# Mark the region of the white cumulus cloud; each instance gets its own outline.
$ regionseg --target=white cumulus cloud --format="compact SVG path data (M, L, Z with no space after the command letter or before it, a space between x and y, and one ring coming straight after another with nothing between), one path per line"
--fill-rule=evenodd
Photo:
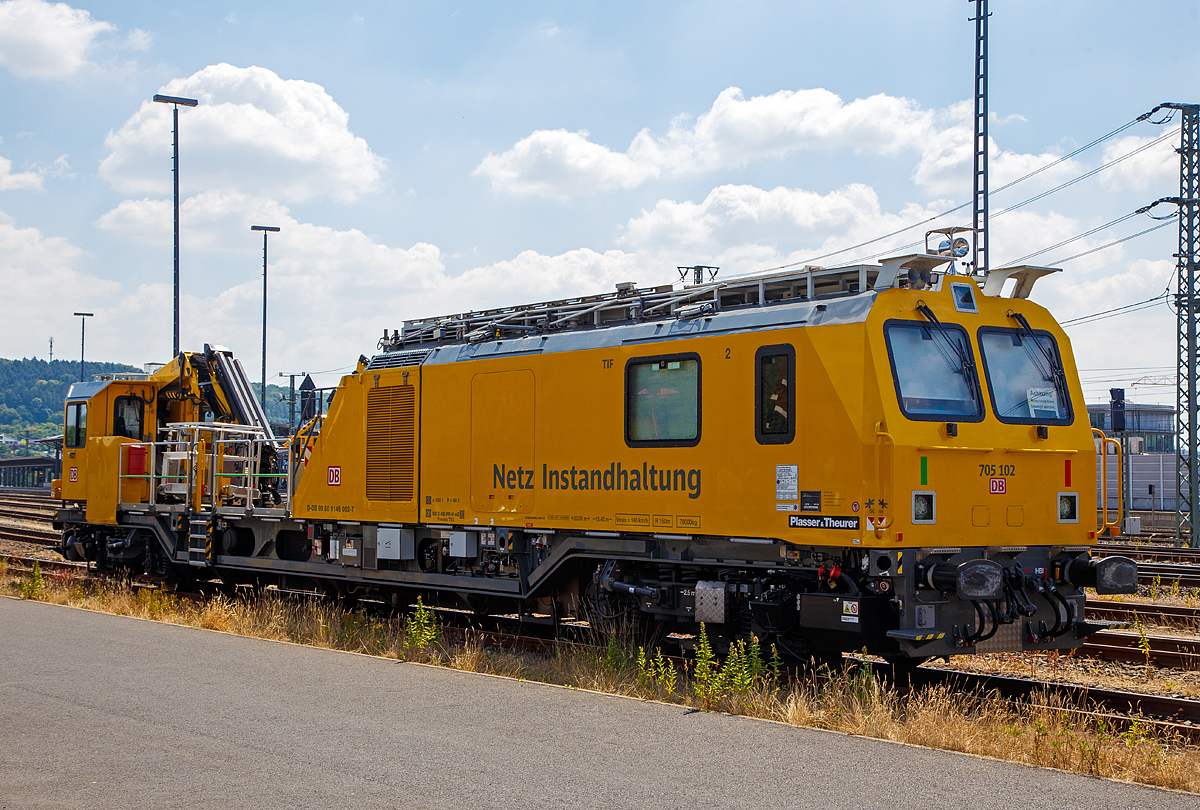
M135 28L130 31L123 40L123 46L129 49L139 51L148 51L153 44L154 34L138 28Z
M84 255L82 250L63 238L45 236L37 228L19 228L8 215L0 212L0 278L5 290L5 306L13 315L0 320L0 342L8 356L47 356L49 337L55 336L65 345L78 338L78 321L70 316L73 311L100 308L120 291L120 283L88 275L76 268Z
M956 122L932 133L922 145L920 159L912 174L913 181L927 192L959 199L969 199L972 191L972 175L974 155L973 116L971 105L965 101L950 107L946 116ZM1051 152L1036 154L1020 153L1002 149L989 137L989 187L994 191L1006 184L1057 161L1062 155ZM1044 185L1049 181L1058 181L1082 172L1082 166L1075 160L1068 160L1040 173L1037 183Z
M291 202L325 196L348 202L379 187L384 160L373 153L365 140L351 133L348 115L320 85L302 80L286 80L264 67L239 68L225 63L209 66L186 78L171 81L159 91L167 95L197 98L200 106L180 109L181 187L236 191ZM164 194L171 189L170 165L172 117L170 105L146 102L117 130L105 138L109 153L100 163L100 173L115 189L132 194Z
M86 58L97 35L116 30L112 24L94 19L88 11L71 7L64 3L49 3L44 0L4 0L0 5L0 63L21 78L54 79L65 78L77 72L86 62Z
M882 215L878 197L874 190L864 184L852 184L824 195L806 190L780 187L768 190L749 185L723 185L713 189L700 203L660 200L654 208L630 220L621 242L645 247L725 247L748 242L790 242L835 239L864 227L882 232L895 228L896 220Z
M20 189L43 190L42 176L36 172L24 172L13 174L11 171L12 163L9 159L0 157L0 191Z
M769 95L746 98L735 86L721 92L710 109L693 121L689 116L676 117L663 137L641 129L624 152L591 141L587 131L537 130L500 154L488 153L473 173L490 180L494 191L559 199L608 190L634 188L661 175L699 173L742 167L754 161L781 158L800 150L844 150L892 155L906 150L920 155L912 180L926 192L943 196L969 197L973 147L970 102L959 102L941 110L925 109L911 99L880 94L847 102L826 89L783 90ZM1056 153L1023 154L1002 150L990 143L992 187L996 187L1058 159ZM1070 160L1044 175L1044 180L1059 177L1079 168Z
M919 146L934 129L936 114L907 99L880 94L846 103L834 93L823 89L786 90L747 99L738 87L722 90L710 109L693 121L685 115L673 121L666 135L659 138L646 129L638 133L624 153L589 141L587 132L538 130L501 154L488 154L473 173L490 179L494 189L514 193L559 197L614 188L633 188L663 172L690 173L742 166L760 159L782 157L797 150L845 148L890 153Z
M490 177L493 189L520 195L535 195L561 199L597 191L633 188L658 175L662 169L651 161L645 161L591 142L587 131L539 130L528 136L500 155L488 154L474 171L474 175Z
M398 329L404 320L611 290L617 281L638 280L638 257L630 253L581 249L550 256L527 250L510 259L450 274L440 249L423 242L406 248L383 245L357 229L339 230L297 220L284 205L238 192L211 191L186 199L181 206L181 243L187 257L183 267L182 340L190 346L212 341L232 347L239 356L256 356L260 339L261 276L259 272L261 237L248 231L251 224L277 225L283 230L270 236L269 259L270 367L293 369L334 368L350 364L361 353L372 353L383 328ZM125 201L96 221L100 228L132 239L166 248L171 244L171 201L148 199ZM165 282L129 290L118 307L132 334L136 323L158 324L162 334L169 334L170 284ZM205 287L217 291L207 295L197 292Z
M912 251L911 242L921 243L924 231L933 224L904 229L934 217L943 209L939 204L928 208L911 203L894 212L883 209L875 189L863 184L851 184L824 194L797 188L776 187L768 190L749 185L723 185L713 189L701 202L662 200L627 223L619 242L636 248L641 258L669 265L697 262L721 265L723 275L738 275L784 264L814 262L828 267L850 263L891 250ZM936 225L963 224L950 215ZM877 237L897 231L901 232L876 242Z
M1122 137L1106 144L1103 153L1103 163L1110 164L1127 155L1131 155L1112 166L1102 174L1104 184L1110 189L1127 191L1144 192L1154 189L1178 190L1179 166L1179 156L1175 150L1178 142L1178 137L1168 137L1158 144L1149 145L1166 133L1160 132L1145 137L1135 136Z

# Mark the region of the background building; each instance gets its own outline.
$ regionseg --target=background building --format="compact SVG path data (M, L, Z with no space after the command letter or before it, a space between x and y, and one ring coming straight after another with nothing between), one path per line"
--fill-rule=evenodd
M1175 407L1167 405L1138 405L1127 400L1125 409L1126 421L1125 435L1131 438L1143 438L1142 453L1175 453ZM1112 435L1110 420L1110 407L1108 402L1086 405L1091 426L1099 428Z

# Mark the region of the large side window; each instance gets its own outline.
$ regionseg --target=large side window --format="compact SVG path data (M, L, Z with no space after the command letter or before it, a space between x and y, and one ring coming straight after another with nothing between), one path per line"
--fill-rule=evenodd
M1071 404L1065 374L1055 340L1049 333L986 327L980 329L978 337L994 413L1001 422L1021 424L1071 424L1073 420Z
M64 443L66 447L82 447L86 444L87 430L87 403L69 403L66 407L66 419L64 435Z
M947 324L904 321L890 321L885 324L886 341L900 407L908 418L918 420L982 421L983 412L975 365L968 335L961 327Z
M691 446L699 443L701 426L700 377L700 359L694 354L633 359L626 364L625 418L627 444L643 446Z
M755 391L756 413L756 439L763 444L780 444L792 442L795 432L795 352L791 345L762 346L756 353Z
M125 437L141 441L143 436L142 430L144 410L144 403L140 397L130 396L116 397L114 406L113 427L113 435Z

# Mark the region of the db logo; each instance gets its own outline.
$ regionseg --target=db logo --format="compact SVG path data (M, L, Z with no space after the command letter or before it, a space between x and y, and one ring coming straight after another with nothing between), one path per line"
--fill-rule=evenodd
M330 466L328 469L328 478L327 482L329 486L340 486L341 482L341 470L340 466Z
M1006 494L1006 478L990 478L990 494Z
M73 467L70 468L69 479L70 482L78 482L78 468Z

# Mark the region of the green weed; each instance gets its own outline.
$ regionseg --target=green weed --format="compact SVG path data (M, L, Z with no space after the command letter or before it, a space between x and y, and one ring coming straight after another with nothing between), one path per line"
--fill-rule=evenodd
M35 561L28 577L20 581L18 588L22 598L30 600L46 600L47 592L46 582L41 570L39 563Z

